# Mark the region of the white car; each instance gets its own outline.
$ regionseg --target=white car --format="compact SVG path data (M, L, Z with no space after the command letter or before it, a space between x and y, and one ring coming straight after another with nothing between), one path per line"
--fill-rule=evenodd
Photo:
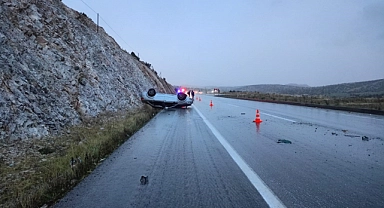
M158 93L152 88L147 91L148 92L143 92L141 96L141 101L155 108L176 108L187 107L192 105L194 100L194 93L191 89L186 93L179 91L175 94Z

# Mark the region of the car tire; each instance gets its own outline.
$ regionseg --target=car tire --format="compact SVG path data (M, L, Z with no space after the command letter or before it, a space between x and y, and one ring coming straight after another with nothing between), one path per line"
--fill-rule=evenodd
M156 95L156 93L155 89L152 88L148 90L147 95L150 97L152 97Z
M183 101L187 98L187 95L184 93L178 93L177 96L178 100Z

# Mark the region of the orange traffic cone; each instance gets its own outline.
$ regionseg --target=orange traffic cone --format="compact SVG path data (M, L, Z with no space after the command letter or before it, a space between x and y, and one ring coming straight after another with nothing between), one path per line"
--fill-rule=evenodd
M261 123L262 121L260 118L259 110L257 108L256 113L256 117L254 121L253 122L257 123Z
M213 106L212 99L210 102L210 106L212 107Z

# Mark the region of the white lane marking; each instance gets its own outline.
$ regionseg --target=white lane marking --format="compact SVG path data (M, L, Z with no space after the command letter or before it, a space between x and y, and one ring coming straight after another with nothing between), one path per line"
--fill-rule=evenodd
M253 185L263 198L270 207L283 208L287 207L281 202L281 201L272 191L265 183L254 171L241 157L232 147L226 140L213 126L202 114L197 108L196 105L194 109L195 109L206 124L208 127L223 146L232 158L240 168L247 177L251 183Z
M366 116L352 115L354 114L350 115L345 113L342 115L353 117L367 119L372 119L380 121L383 121L384 119L377 118L371 117L373 115L369 114L366 114L370 116Z
M228 105L236 107L241 107L236 105L231 104L228 104Z
M260 113L262 114L273 117L284 120L292 122L296 122L296 121L289 119L288 119L281 117L273 115L266 113Z

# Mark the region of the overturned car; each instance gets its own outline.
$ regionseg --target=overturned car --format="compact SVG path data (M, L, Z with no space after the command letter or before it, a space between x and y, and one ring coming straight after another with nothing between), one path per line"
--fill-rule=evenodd
M176 108L187 107L192 105L194 100L194 92L191 90L185 93L186 92L179 91L175 94L158 93L155 89L151 88L147 92L143 92L141 96L141 101L155 108Z

